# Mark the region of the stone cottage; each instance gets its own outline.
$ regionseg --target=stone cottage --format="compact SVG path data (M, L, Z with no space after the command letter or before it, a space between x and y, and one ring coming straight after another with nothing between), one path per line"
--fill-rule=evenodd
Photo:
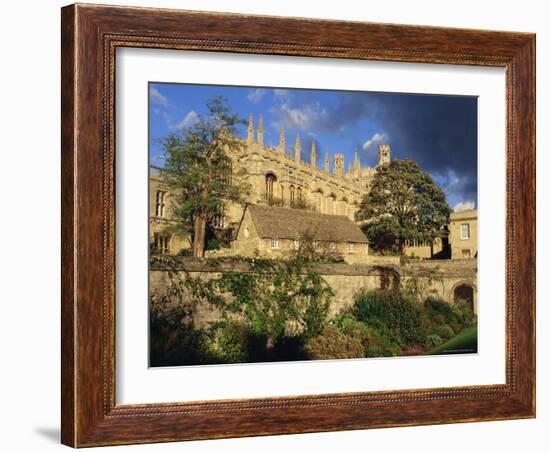
M309 210L257 205L248 205L245 209L232 243L232 249L233 253L245 256L253 256L257 251L261 257L277 257L289 252L299 249L304 240L312 240L314 246L339 254L349 263L356 263L365 262L368 258L368 240L357 224L345 215L338 215L322 214Z

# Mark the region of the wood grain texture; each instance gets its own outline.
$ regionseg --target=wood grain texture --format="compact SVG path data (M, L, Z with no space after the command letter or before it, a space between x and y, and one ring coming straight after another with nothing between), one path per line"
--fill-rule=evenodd
M73 4L62 9L62 442L73 447L322 431L534 417L535 413L535 39L533 34L255 16ZM115 404L114 318L115 314L115 182L114 99L116 48L123 46L415 62L506 67L507 136L506 155L507 168L506 269L506 381L504 385L239 400L119 406Z

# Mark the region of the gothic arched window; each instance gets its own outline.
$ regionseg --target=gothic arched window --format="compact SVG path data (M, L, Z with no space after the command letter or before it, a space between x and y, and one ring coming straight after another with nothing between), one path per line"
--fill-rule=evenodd
M320 213L322 213L323 204L322 199L323 195L321 190L317 190L314 194L315 202L315 206L316 210Z
M295 188L292 184L289 189L290 197L290 206L293 207L294 207L295 203Z
M232 161L229 159L228 159L225 178L227 186L231 186L232 184Z
M271 204L273 201L273 190L274 184L276 181L276 177L272 174L267 174L265 178L266 189L265 196L268 203Z
M325 213L331 214L335 214L336 198L337 197L333 194L331 194L327 199L327 212Z

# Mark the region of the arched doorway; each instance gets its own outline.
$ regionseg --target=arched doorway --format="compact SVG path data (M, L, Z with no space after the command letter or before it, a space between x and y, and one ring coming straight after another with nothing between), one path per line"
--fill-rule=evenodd
M474 311L474 290L472 286L465 283L462 283L455 287L453 294L453 298L455 302L459 301L463 301L468 303L473 313Z

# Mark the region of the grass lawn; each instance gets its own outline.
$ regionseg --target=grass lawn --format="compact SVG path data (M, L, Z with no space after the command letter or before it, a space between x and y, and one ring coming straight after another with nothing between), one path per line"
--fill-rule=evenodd
M456 336L451 339L447 342L431 350L428 354L433 355L450 354L473 353L477 353L477 325L475 325L464 329Z

